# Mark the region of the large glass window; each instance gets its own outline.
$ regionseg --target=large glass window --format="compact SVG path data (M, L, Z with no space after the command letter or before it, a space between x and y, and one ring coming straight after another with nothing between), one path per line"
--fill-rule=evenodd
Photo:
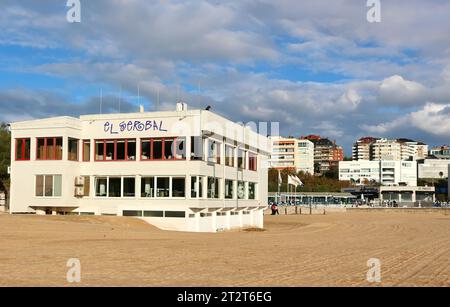
M168 177L158 177L157 180L157 197L163 198L168 197L169 197L170 185L170 178Z
M225 198L228 199L233 199L234 197L234 184L233 180L225 180Z
M107 195L107 178L96 178L95 184L96 194L97 197L106 197Z
M238 168L243 169L247 168L246 167L246 151L242 149L239 149L238 152Z
M101 161L105 159L105 145L103 141L95 141L95 160Z
M79 140L71 138L69 138L68 141L68 160L73 161L78 161L78 146Z
M154 186L155 178L153 177L145 177L141 178L141 197L150 198L156 197L155 196L155 191Z
M90 144L90 140L84 140L83 143L83 162L89 162L90 160L90 148L91 148Z
M162 139L154 139L142 140L141 144L141 160L167 160L186 159L186 143L185 138L167 138Z
M220 164L220 143L214 140L208 140L208 156L207 158L208 162Z
M136 139L119 139L117 140L97 140L95 143L95 155L96 161L132 161L136 160Z
M219 197L219 180L218 178L208 177L208 182L207 186L208 186L207 195L209 199L218 199Z
M238 199L245 199L246 194L245 187L245 182L241 181L238 181L237 193Z
M60 137L56 138L54 137L52 138L38 138L37 141L37 159L40 160L62 160L62 138Z
M198 176L192 176L191 179L191 198L203 198L203 187L204 177Z
M123 179L123 197L135 197L135 178L133 177L127 177Z
M191 160L202 160L203 158L203 141L202 137L191 137L191 151L190 156Z
M108 191L108 197L112 197L114 198L121 197L121 178L119 177L109 177L108 180L109 181L108 186L109 190Z
M249 182L251 183L248 184L248 199L252 200L256 199L256 185L257 184Z
M86 197L89 197L90 195L90 177L88 176L83 177L84 179L84 195L82 196Z
M36 180L35 195L38 197L60 197L62 194L62 175L36 175Z
M36 176L36 182L35 195L39 197L45 196L44 195L44 176L38 175L40 176Z
M44 196L47 197L52 197L53 195L53 176L49 175L48 175L46 176L45 177L45 181Z
M152 149L151 142L152 144L151 140L142 140L141 145L141 160L150 160L152 156L152 154L151 147Z
M16 139L16 151L15 149L16 156L16 160L21 161L30 160L30 139L28 138L26 139Z
M166 160L170 160L174 159L174 154L173 147L174 141L172 140L165 140L164 143L164 159Z
M175 159L180 160L185 160L186 158L186 139L184 138L178 138L175 140L174 147L174 151Z
M226 144L225 151L226 156L225 158L226 160L225 164L230 167L234 167L235 156L234 151L235 153L235 149L233 146L227 145Z
M257 171L257 154L250 152L249 153L249 170L253 171Z
M172 178L172 197L179 197L177 198L185 197L185 178Z

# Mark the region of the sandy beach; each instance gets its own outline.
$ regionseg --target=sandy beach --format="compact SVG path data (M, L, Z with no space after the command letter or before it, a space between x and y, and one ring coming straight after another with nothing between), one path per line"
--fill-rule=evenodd
M77 217L21 216L0 215L0 286L67 286L67 259L78 258L81 262L81 286L373 286L366 281L367 261L371 258L379 258L381 262L382 286L450 286L450 216L434 213L418 213L353 212L311 216L265 216L265 231L236 231L214 234L179 233L162 231L139 220L128 218L106 217Z

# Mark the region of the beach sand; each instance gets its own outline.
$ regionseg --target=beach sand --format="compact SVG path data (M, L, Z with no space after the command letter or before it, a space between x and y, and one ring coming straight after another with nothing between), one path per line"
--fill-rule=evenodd
M437 213L418 213L352 212L339 214L304 216L265 216L265 231L235 231L213 234L182 233L162 231L137 219L116 217L69 217L0 215L0 286L70 286L66 279L68 258L78 258L81 262L81 282L79 286L325 286L450 286L450 217ZM378 258L381 262L381 284L370 284L366 279L369 258Z

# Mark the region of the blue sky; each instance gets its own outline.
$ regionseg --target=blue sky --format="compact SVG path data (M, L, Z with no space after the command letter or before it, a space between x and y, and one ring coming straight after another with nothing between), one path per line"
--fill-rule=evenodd
M81 1L81 23L68 23L66 19L66 0L4 0L0 5L0 120L9 121L63 115L76 115L98 112L100 91L103 91L106 112L117 112L120 91L122 95L121 112L137 111L137 87L147 109L154 110L157 93L160 97L159 109L173 109L177 99L182 99L195 109L211 105L215 111L237 121L279 121L282 133L297 136L315 133L337 140L349 154L351 145L358 137L370 135L380 137L408 137L434 145L450 143L450 124L448 116L450 105L450 39L446 29L450 29L450 2L441 0L423 1L381 1L382 22L370 23L366 20L367 7L365 1L339 0L334 1L266 0L210 1L165 1L113 0Z

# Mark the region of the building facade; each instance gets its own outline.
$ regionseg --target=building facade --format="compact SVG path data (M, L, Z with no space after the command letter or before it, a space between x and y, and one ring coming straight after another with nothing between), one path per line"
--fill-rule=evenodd
M422 179L443 179L448 178L448 168L450 164L450 159L426 159L422 161L424 162L418 165L418 177Z
M297 172L301 171L310 174L314 174L314 145L311 141L292 138L274 137L269 137L269 141L271 146L271 154L269 164L271 168L280 169L291 169Z
M12 123L11 199L10 212L17 213L102 215L131 216L140 218L162 229L169 230L201 232L214 232L218 230L245 227L263 227L263 211L267 206L267 169L268 149L267 138L209 111L203 110L187 110L186 104L178 104L175 112L162 112L81 116L80 118L62 117Z
M417 161L415 160L425 159L428 155L428 145L413 140L405 139L391 139L381 138L365 137L360 139L353 145L352 154L352 160L357 161L361 160L368 161L390 160Z
M417 161L343 161L339 163L339 180L344 181L352 181L359 185L363 185L379 183L385 186L403 185L412 186L417 186Z
M344 152L342 147L337 145L335 141L333 142L326 138L323 138L317 135L309 135L300 139L311 141L314 145L314 168L316 173L323 173L329 171L334 167L338 167L339 161L344 161Z

